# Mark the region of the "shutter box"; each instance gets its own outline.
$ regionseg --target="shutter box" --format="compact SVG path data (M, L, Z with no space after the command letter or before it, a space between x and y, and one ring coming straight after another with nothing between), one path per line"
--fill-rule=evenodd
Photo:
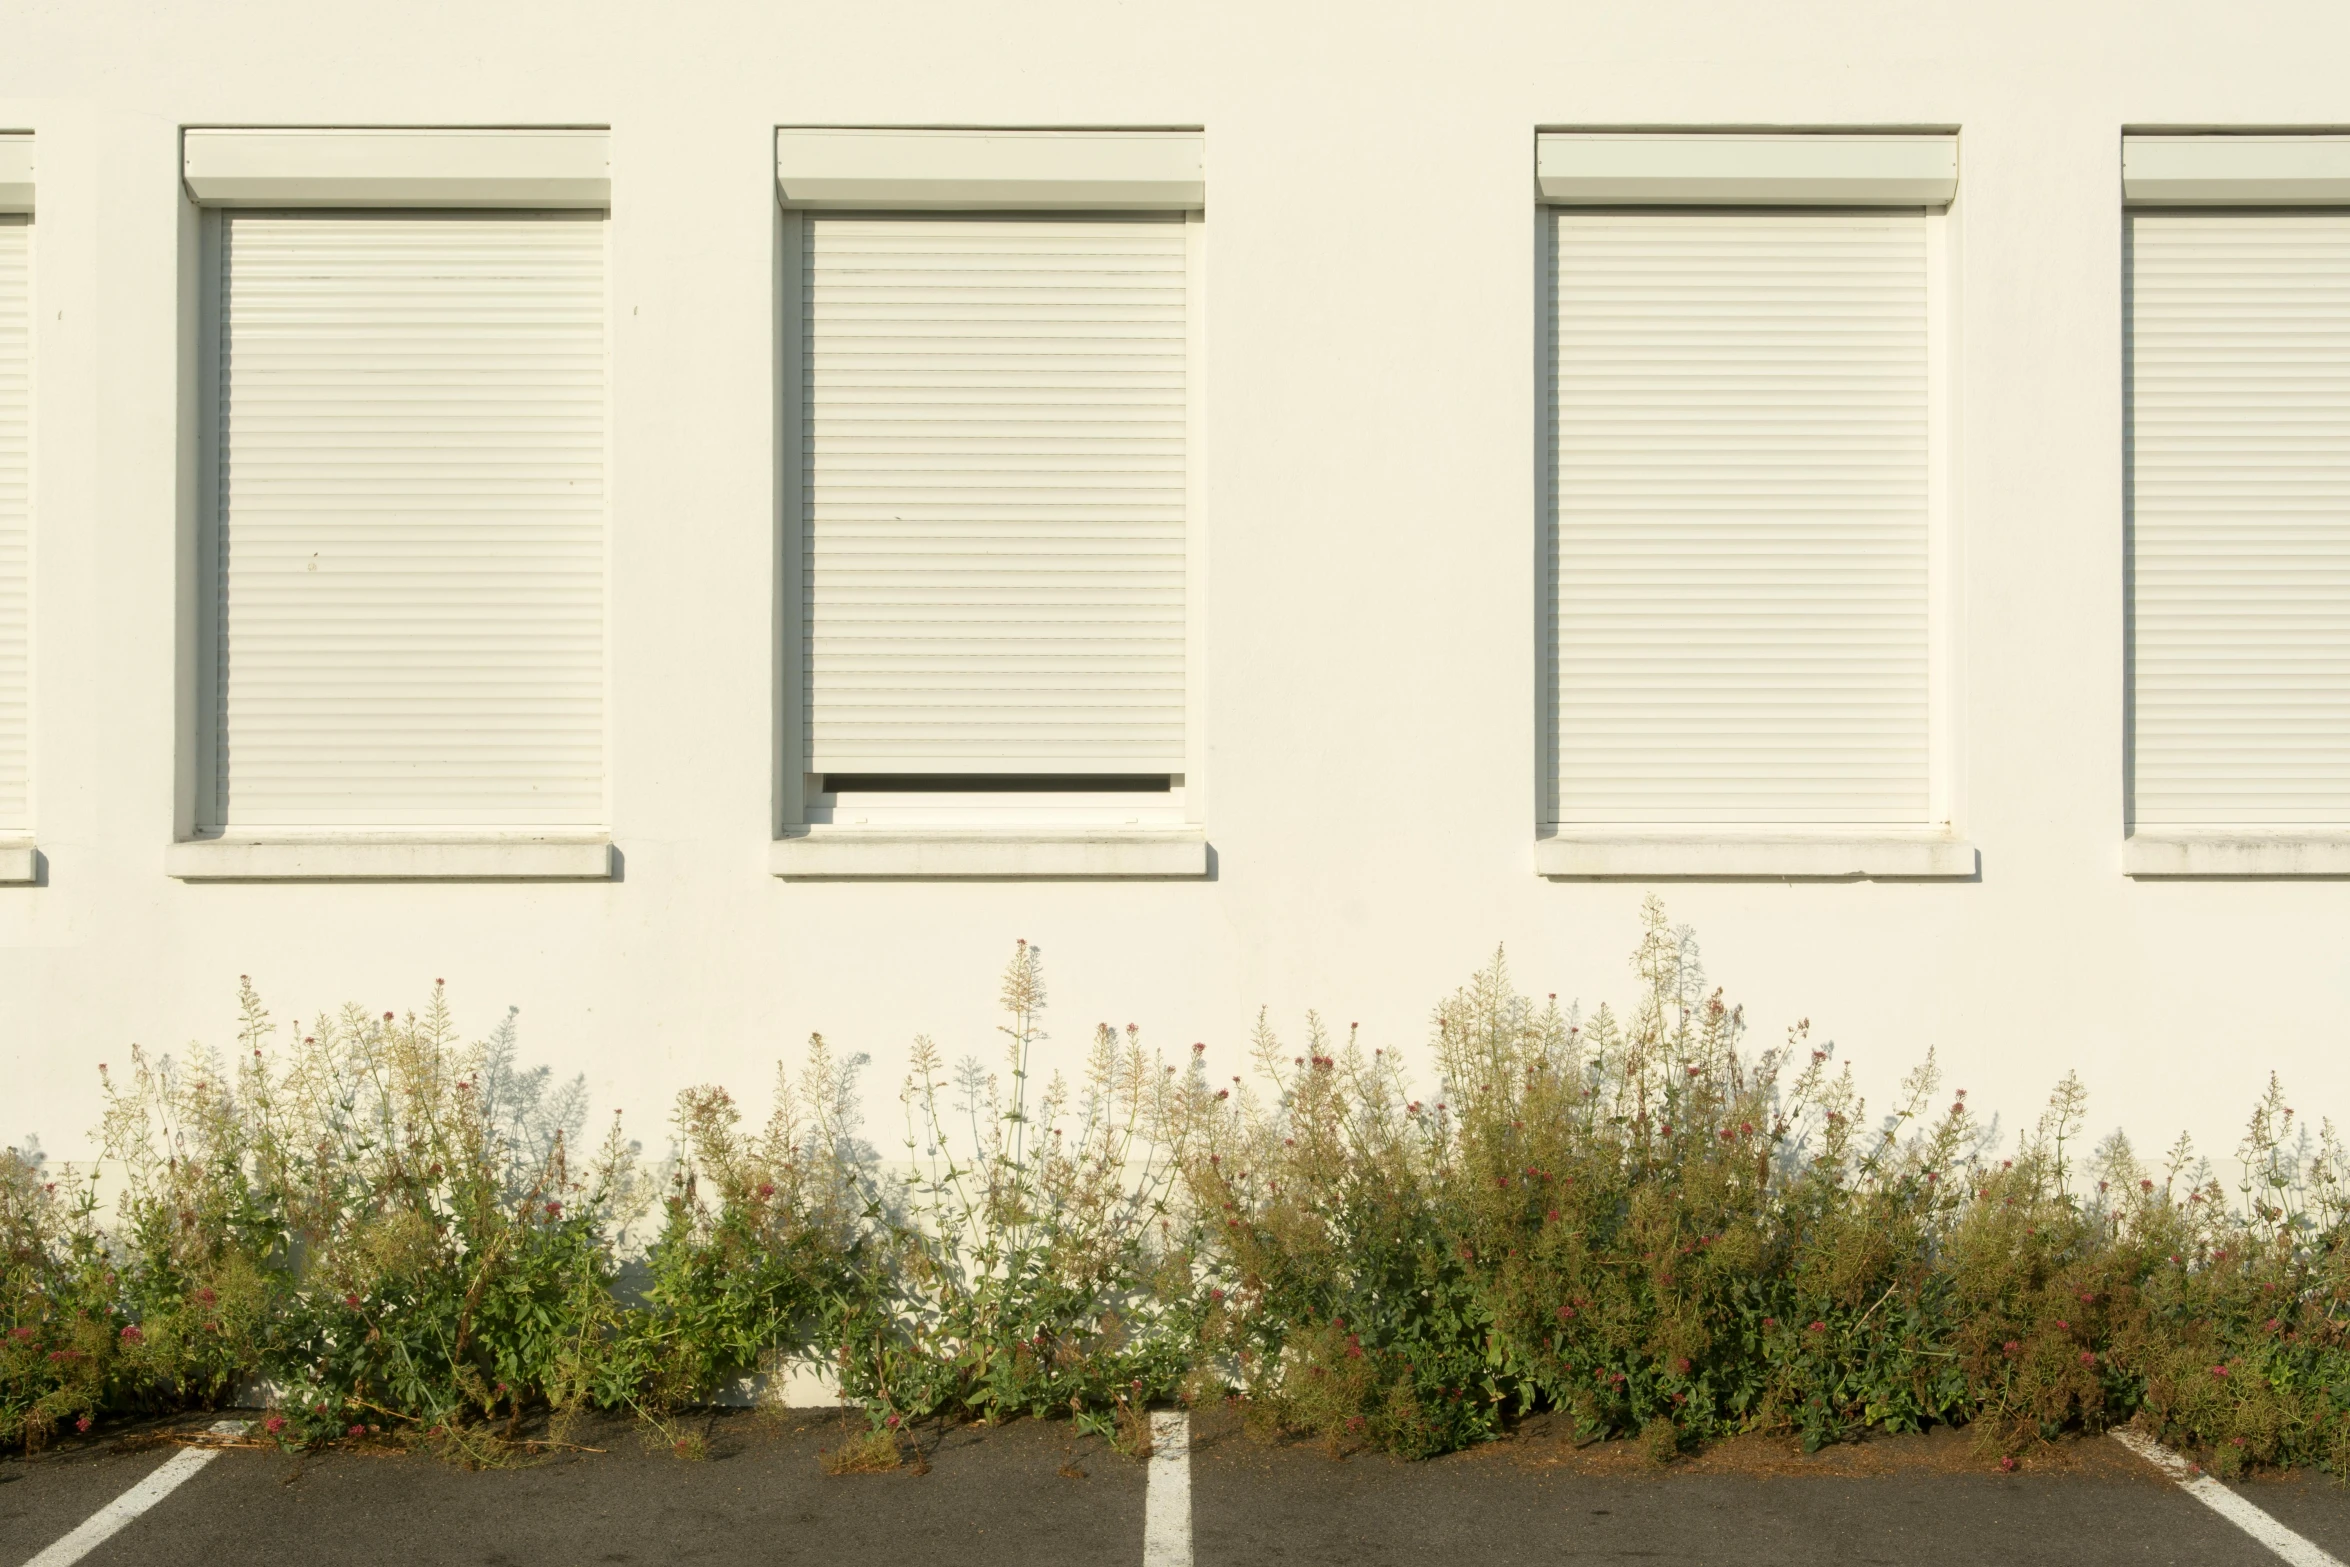
M1578 205L1667 205L1946 206L1955 197L1958 165L1957 137L1946 133L1785 132L1775 133L1656 133L1587 131L1541 133L1537 140L1537 184L1544 202Z

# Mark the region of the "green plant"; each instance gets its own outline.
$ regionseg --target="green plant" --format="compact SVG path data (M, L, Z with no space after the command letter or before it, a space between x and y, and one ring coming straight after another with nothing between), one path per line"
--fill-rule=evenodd
M107 1080L106 1149L126 1170L117 1208L117 1243L155 1375L187 1402L212 1403L255 1374L277 1384L281 1406L270 1431L286 1442L383 1435L424 1437L473 1460L489 1455L484 1423L503 1413L509 1432L528 1403L578 1401L612 1324L613 1235L638 1202L633 1151L615 1127L585 1180L573 1176L568 1151L579 1094L547 1098L544 1075L515 1072L511 1025L481 1044L460 1043L438 986L422 1015L367 1014L354 1007L318 1020L281 1059L269 1017L247 984L236 1068L199 1049L183 1063L135 1052L127 1081Z
M0 1150L0 1442L35 1450L65 1426L87 1431L97 1414L123 1401L125 1364L142 1334L124 1318L120 1279L94 1219L96 1198L88 1183L64 1184L51 1178L37 1143Z
M1002 1077L967 1059L949 1087L943 1055L928 1037L918 1040L905 1093L910 1181L891 1192L876 1191L868 1208L884 1225L886 1267L867 1271L865 1292L842 1317L840 1353L846 1393L867 1400L876 1421L947 1414L988 1419L1067 1412L1084 1428L1113 1436L1120 1403L1166 1396L1187 1370L1192 1350L1193 1270L1187 1235L1176 1230L1175 1178L1182 1139L1176 1069L1145 1055L1135 1030L1096 1029L1082 1088L1074 1097L1057 1074L1035 1093L1030 1074L1046 1000L1040 952L1022 941L1002 980L1007 1056Z
M623 1311L593 1387L598 1402L655 1416L712 1399L726 1384L834 1344L873 1264L870 1158L854 1138L853 1064L839 1063L819 1035L810 1041L807 1067L796 1090L779 1068L771 1116L757 1135L742 1134L740 1111L722 1088L697 1088L680 1095L675 1119L682 1153L664 1205L664 1228L646 1256L646 1284L636 1309Z
M996 1075L917 1041L903 1168L889 1170L857 1139L854 1069L818 1037L756 1131L722 1088L683 1093L658 1235L641 1247L634 1228L655 1203L617 1119L583 1172L569 1153L586 1121L583 1086L518 1068L512 1019L481 1043L460 1042L440 992L408 1018L347 1008L285 1046L248 985L236 1054L148 1058L105 1080L104 1144L122 1179L50 1172L36 1148L0 1151L0 1441L31 1447L115 1413L215 1404L258 1381L278 1397L264 1429L284 1443L406 1439L473 1463L513 1453L528 1415L633 1410L656 1443L690 1459L708 1444L682 1417L746 1376L829 1361L865 1429L827 1463L886 1467L919 1420L1061 1416L1140 1457L1154 1400L1237 1397L1252 1428L1420 1457L1490 1438L1530 1411L1556 1410L1583 1436L1636 1439L1659 1461L1735 1431L1783 1431L1811 1448L1873 1432L1971 1424L1984 1454L2010 1466L2047 1439L2135 1418L2223 1473L2310 1463L2350 1475L2350 1158L2328 1124L2310 1132L2273 1083L2249 1122L2232 1197L2183 1139L2152 1174L2118 1133L2084 1156L2085 1095L2070 1076L2007 1158L1929 1057L1878 1121L1802 1023L1773 1049L1748 1051L1741 1012L1705 985L1694 941L1650 902L1628 1009L1579 1012L1516 994L1499 956L1433 1014L1433 1083L1417 1090L1399 1055L1309 1019L1298 1048L1257 1020L1253 1072L1211 1084L1200 1045L1184 1069L1146 1053L1135 1030L1097 1029L1080 1086L1033 1080L1046 1000L1039 953L1022 943L1004 977L1006 1063Z
M2097 1430L2146 1406L2163 1428L2230 1463L2333 1462L2350 1452L2350 1363L2340 1359L2345 1163L2328 1130L2306 1156L2285 1146L2289 1113L2272 1093L2247 1138L2244 1207L2229 1213L2217 1189L2157 1190L2117 1138L2097 1155L2098 1192L2075 1192L2084 1095L2069 1077L2013 1159L1991 1160L1962 1090L1938 1111L1932 1057L1905 1082L1900 1106L1872 1132L1850 1078L1796 1026L1778 1050L1745 1054L1740 1013L1704 987L1694 943L1652 899L1634 962L1641 998L1627 1016L1603 1007L1590 1020L1513 994L1500 958L1434 1015L1435 1090L1417 1098L1395 1052L1335 1043L1316 1018L1295 1055L1259 1019L1255 1079L1201 1094L1187 1180L1221 1245L1203 1344L1229 1370L1257 1425L1420 1456L1491 1436L1524 1411L1558 1409L1588 1436L1639 1437L1658 1458L1733 1431L1788 1430L1810 1448L1863 1433L1973 1422L1986 1450L2007 1457L2068 1429Z

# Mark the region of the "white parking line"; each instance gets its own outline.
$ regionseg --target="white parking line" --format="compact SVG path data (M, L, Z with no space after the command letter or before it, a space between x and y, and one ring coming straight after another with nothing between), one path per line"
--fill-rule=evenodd
M182 1450L63 1537L29 1560L24 1567L69 1567L157 1503L218 1456L218 1449L189 1447ZM244 1432L247 1421L221 1421L209 1428L215 1433L232 1435Z
M1182 1412L1159 1412L1150 1416L1152 1455L1148 1462L1143 1567L1193 1567L1188 1418Z
M2191 1495L2295 1567L2346 1567L2338 1558L2286 1526L2226 1485L2200 1472L2182 1456L2137 1433L2117 1429L2109 1434L2165 1473Z

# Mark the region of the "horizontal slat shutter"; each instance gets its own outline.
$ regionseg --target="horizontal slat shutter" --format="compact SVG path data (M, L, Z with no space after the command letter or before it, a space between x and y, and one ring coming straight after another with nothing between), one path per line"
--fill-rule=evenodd
M2350 823L2350 213L2138 213L2129 220L2130 475L2133 554L2134 819L2145 825L2259 826Z
M21 833L29 827L29 626L30 223L22 219L0 216L0 836Z
M578 827L602 823L604 740L605 281L603 221L575 214L230 215L224 219L221 351L221 650L217 783L220 824L235 828Z
M813 771L889 773L1178 773L1184 768L1187 242L1181 218L811 217L804 219L804 499L808 753Z
M1927 265L1922 212L1555 213L1553 223L1552 377L1557 813L1561 824L1923 824L1929 815Z

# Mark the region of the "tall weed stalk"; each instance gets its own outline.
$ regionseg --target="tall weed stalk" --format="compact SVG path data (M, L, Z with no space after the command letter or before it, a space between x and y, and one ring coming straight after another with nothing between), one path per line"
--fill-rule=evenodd
M470 1462L498 1458L533 1415L632 1410L667 1435L676 1412L814 1363L871 1417L859 1462L888 1460L911 1421L1062 1415L1140 1451L1151 1401L1232 1397L1255 1429L1419 1457L1479 1442L1546 1411L1582 1437L1637 1437L1659 1460L1731 1433L1785 1432L1811 1448L1876 1432L1971 1424L1986 1457L2011 1464L2044 1440L2136 1418L2224 1472L2313 1462L2350 1475L2350 1158L2329 1123L2310 1129L2273 1082L2249 1122L2232 1194L2184 1140L2147 1168L2120 1133L2087 1147L2085 1094L2071 1076L2007 1154L1929 1056L1876 1116L1806 1024L1755 1050L1739 1010L1705 982L1694 940L1651 900L1634 960L1632 1004L1591 1014L1516 993L1500 956L1434 1011L1426 1082L1398 1054L1308 1016L1296 1045L1259 1017L1243 1072L1213 1077L1204 1045L1170 1065L1129 1029L1097 1028L1077 1084L1037 1071L1047 1003L1040 953L1021 943L1003 977L1003 1053L995 1070L916 1041L902 1160L883 1161L860 1139L851 1059L816 1037L756 1128L720 1087L680 1096L666 1181L649 1176L616 1122L583 1161L584 1087L518 1068L512 1020L479 1044L459 1040L440 991L410 1017L348 1009L283 1042L248 984L235 1053L147 1057L105 1080L104 1142L118 1185L52 1173L35 1147L0 1152L0 1442L34 1446L107 1415L213 1404L262 1388L275 1398L267 1428L287 1442L408 1438Z

